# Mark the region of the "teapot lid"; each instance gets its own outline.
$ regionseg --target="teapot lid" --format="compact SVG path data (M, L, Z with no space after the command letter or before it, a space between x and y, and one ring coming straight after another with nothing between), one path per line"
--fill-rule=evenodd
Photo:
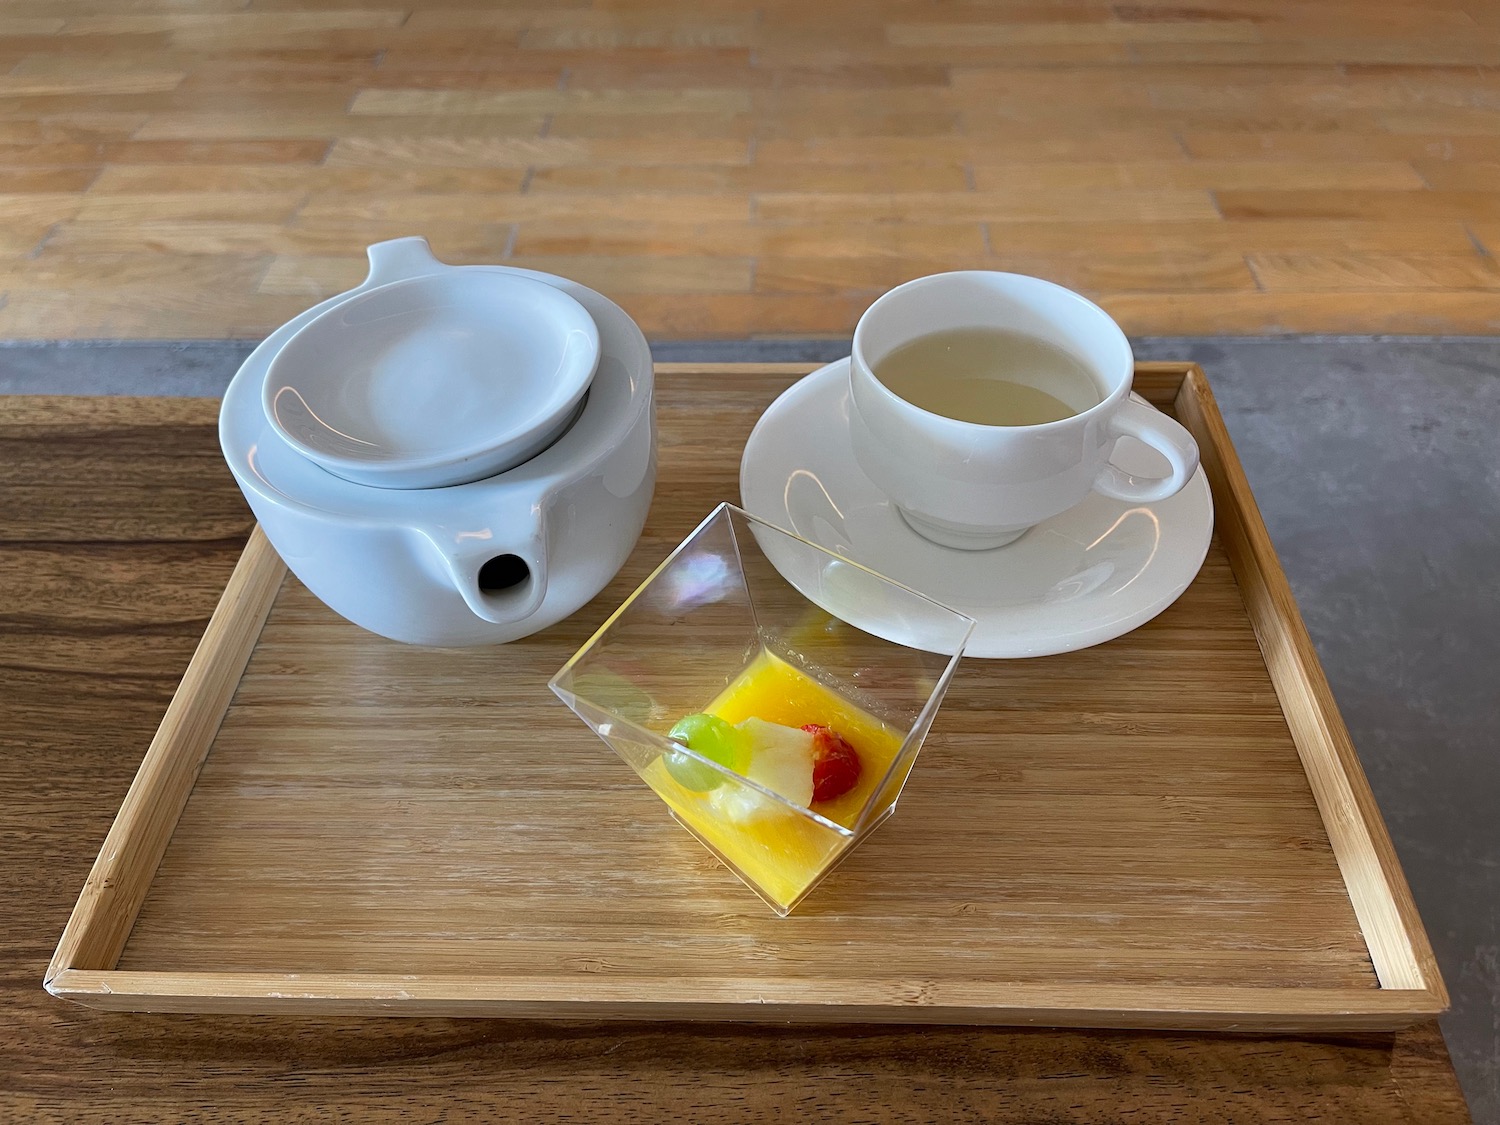
M446 268L440 272L388 282L336 304L302 326L272 358L265 375L262 398L267 420L297 452L347 481L387 488L430 488L466 483L506 471L549 447L573 421L598 367L601 340L594 320L576 299L551 285L516 274Z

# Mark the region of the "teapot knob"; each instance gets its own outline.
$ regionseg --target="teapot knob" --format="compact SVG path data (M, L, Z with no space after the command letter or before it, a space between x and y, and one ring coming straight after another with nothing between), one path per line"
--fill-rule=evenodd
M449 268L434 256L425 238L413 236L384 241L367 246L367 256L371 267L362 288L369 288L400 280L433 274Z

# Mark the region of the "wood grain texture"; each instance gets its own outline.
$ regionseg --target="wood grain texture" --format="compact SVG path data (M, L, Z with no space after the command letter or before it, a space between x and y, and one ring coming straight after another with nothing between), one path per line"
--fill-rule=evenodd
M186 1119L213 1122L327 1117L330 1106L366 1121L459 1116L536 1120L571 1116L603 1121L774 1121L793 1103L810 1119L1099 1123L1194 1120L1238 1123L1285 1119L1444 1125L1469 1120L1435 1023L1405 1033L1296 1038L963 1028L602 1025L431 1019L372 1021L107 1014L57 1002L38 987L49 955L80 886L244 543L251 521L216 448L215 403L196 400L10 399L0 413L0 592L6 615L0 671L0 794L8 860L3 872L8 908L0 918L7 968L0 978L8 1021L7 1049L0 1059L0 1116L19 1121L107 1122Z
M202 767L203 755L212 745L222 716L235 692L284 572L284 565L258 527L250 538L194 656L123 803L58 946L50 972L63 966L110 968L117 963L150 884L149 872L158 865Z
M1311 686L1307 641L1289 601L1240 602L1285 587L1204 382L1179 364L1141 367L1140 391L1182 412L1203 443L1224 451L1207 460L1223 519L1239 530L1174 608L1146 627L1107 646L1039 661L968 661L953 686L896 824L855 855L789 920L775 919L666 818L656 799L555 702L543 683L706 510L736 490L732 455L765 405L789 381L782 369L675 370L662 390L659 494L640 547L608 590L568 622L503 648L454 652L397 646L342 622L300 587L256 537L185 681L227 684L245 670L234 697L178 695L61 944L48 987L58 995L123 1009L724 1018L1271 1028L1392 1027L1441 1010L1447 998L1362 776L1340 756L1337 710ZM200 762L203 768L154 879L161 846ZM118 961L122 939L149 880L150 893ZM1289 732L1275 697L1299 710Z
M1290 589L1202 370L1193 367L1176 401L1179 417L1195 434L1221 510L1215 526L1227 548L1235 576L1324 821L1381 985L1388 988L1425 988L1444 1009L1449 999L1400 865Z
M1232 5L838 2L720 0L701 10L676 0L480 4L469 0L296 0L97 3L34 0L0 16L0 238L0 338L262 336L304 305L336 292L390 228L448 239L459 262L553 254L600 259L571 269L617 298L651 336L846 335L873 294L897 281L944 268L1011 268L1050 277L1103 301L1131 333L1492 332L1500 329L1492 247L1464 232L1498 221L1500 21L1481 4L1417 10L1401 0L1336 5L1264 0ZM199 257L245 242L286 257L266 279L228 276L203 300ZM1332 229L1353 226L1365 247L1337 245ZM1433 244L1412 243L1418 227L1441 233Z

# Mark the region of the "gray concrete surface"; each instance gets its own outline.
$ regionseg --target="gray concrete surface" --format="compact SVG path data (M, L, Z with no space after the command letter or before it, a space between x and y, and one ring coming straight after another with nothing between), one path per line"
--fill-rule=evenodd
M1194 358L1208 373L1272 535L1407 872L1454 1002L1443 1029L1477 1122L1500 1121L1500 682L1500 339L1455 341L1361 340L1296 341L1258 340L1149 341L1137 351L1144 358Z
M1477 1123L1500 1125L1500 649L1500 338L1158 338L1136 341L1140 358L1192 358L1208 371L1242 459L1396 843L1454 999L1443 1028ZM101 344L0 346L0 392L218 395L250 346L236 343ZM846 340L663 343L655 347L659 359L831 359L848 353Z

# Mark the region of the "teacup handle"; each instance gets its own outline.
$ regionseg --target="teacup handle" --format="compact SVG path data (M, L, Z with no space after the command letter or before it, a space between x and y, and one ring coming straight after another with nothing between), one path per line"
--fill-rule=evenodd
M1127 473L1114 464L1106 464L1094 480L1093 489L1104 495L1129 502L1148 503L1163 500L1174 495L1187 485L1199 466L1199 450L1191 434L1173 419L1149 406L1128 398L1106 424L1112 437L1131 436L1154 448L1167 459L1171 467L1171 474L1164 478L1143 478Z

